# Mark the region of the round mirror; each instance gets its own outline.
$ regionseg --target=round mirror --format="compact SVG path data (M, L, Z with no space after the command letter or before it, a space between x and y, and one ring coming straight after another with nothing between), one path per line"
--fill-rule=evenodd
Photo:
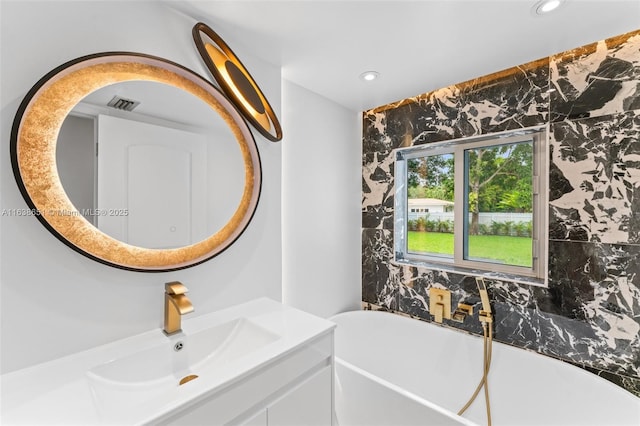
M166 271L185 268L206 261L222 251L237 239L249 223L257 205L261 182L259 155L250 131L234 105L211 84L186 68L161 58L132 53L103 53L76 59L53 70L35 85L20 106L12 129L11 152L14 174L25 199L39 220L56 236L71 247L88 257L119 268L142 271Z

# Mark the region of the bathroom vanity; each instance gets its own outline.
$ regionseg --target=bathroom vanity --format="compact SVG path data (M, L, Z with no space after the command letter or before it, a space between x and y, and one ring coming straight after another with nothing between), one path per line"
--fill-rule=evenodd
M333 420L333 329L334 323L263 298L216 312L184 320L181 333L168 337L159 329L1 376L2 395L1 424L125 424L200 425L204 424L269 425L303 424L331 425Z

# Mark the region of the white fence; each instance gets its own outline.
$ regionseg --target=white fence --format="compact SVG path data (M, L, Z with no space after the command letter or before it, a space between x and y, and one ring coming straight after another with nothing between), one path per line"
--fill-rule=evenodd
M501 223L508 222L519 223L523 222L526 223L532 221L532 213L499 213L495 212L493 213L489 212L485 213L481 212L479 215L479 224L483 224L489 226L494 222ZM454 221L454 212L408 212L408 220L415 220L422 217L432 221ZM471 214L469 214L469 221L471 221Z

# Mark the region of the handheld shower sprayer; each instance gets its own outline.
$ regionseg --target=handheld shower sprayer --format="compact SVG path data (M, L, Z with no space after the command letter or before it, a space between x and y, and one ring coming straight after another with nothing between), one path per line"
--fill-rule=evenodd
M476 277L476 282L479 292L482 304L482 308L479 313L479 318L481 322L486 323L492 323L492 312L487 289L485 282L483 277Z

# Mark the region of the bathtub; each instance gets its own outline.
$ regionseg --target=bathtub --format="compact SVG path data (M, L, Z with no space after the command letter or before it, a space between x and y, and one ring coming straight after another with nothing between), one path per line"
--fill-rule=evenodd
M472 394L482 375L482 338L398 315L377 311L354 311L338 314L330 319L336 323L335 346L336 365L335 400L336 421L340 426L363 425L369 426L440 425L486 425L485 393L481 391L474 403L461 417L456 414ZM597 376L570 364L525 350L494 342L489 384L492 420L493 425L599 425L640 425L640 398Z

